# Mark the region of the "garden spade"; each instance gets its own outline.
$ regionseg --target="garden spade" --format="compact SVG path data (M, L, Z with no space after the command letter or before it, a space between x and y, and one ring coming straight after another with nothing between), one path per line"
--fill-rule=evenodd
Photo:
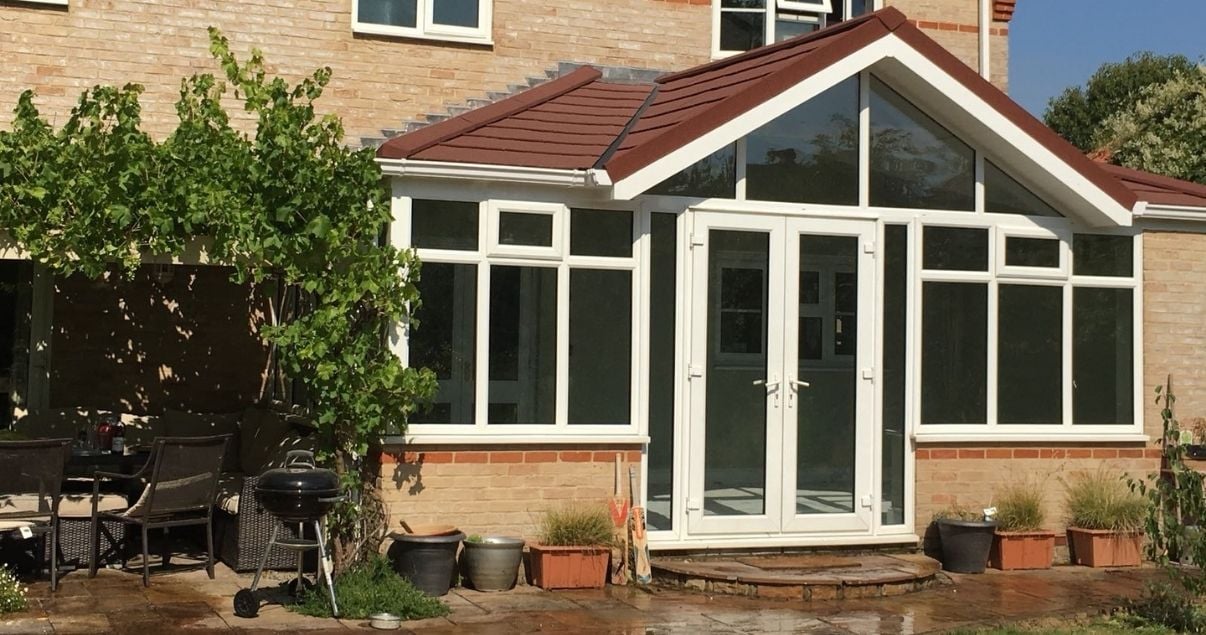
M629 519L630 558L632 565L634 581L640 585L647 585L651 583L651 575L650 556L647 542L645 508L636 504L635 493L636 466L629 466L629 480L631 503Z
M615 532L619 537L619 541L611 548L611 585L626 585L628 581L628 544L626 528L629 511L629 501L623 496L622 485L621 455L617 453L615 458L614 471L614 485L613 496L610 501L610 512Z

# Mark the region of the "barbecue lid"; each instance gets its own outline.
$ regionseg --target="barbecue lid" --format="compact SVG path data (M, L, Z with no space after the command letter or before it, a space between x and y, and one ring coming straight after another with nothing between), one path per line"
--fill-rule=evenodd
M268 470L261 475L257 483L257 489L268 491L314 492L330 492L339 490L339 477L334 471L327 469L303 467L286 467Z

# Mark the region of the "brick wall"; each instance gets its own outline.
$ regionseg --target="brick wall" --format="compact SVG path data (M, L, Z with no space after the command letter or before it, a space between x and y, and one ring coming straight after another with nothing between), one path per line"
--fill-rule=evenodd
M111 275L95 282L79 275L55 280L49 392L51 409L78 406L156 415L168 407L203 412L228 412L237 410L258 398L267 352L255 331L255 324L262 323L267 308L263 297L248 286L231 283L229 269L203 266L169 267L170 277L156 275L154 266L143 266L130 281Z
M349 138L378 135L381 128L397 127L405 120L518 83L567 61L676 70L707 61L710 50L710 5L652 0L494 0L493 47L352 34L350 0L293 0L289 2L221 2L214 0L70 0L70 8L0 1L0 125L7 125L20 90L36 87L42 112L61 125L82 89L98 83L141 83L147 88L142 100L147 128L159 137L171 130L175 121L174 105L182 78L197 72L220 72L208 52L206 26L220 27L242 56L254 46L264 50L271 72L295 79L325 64L334 69L334 79L319 107L342 115Z
M424 446L388 447L381 455L380 487L389 512L391 528L400 527L400 522L452 524L468 534L493 533L520 536L530 540L536 538L542 511L562 505L576 503L605 505L612 494L615 456L621 455L624 494L628 495L627 478L629 465L640 465L640 447L632 445L564 445L472 446Z
M979 70L979 0L885 0L885 6L893 6L899 9L930 37L974 69ZM990 27L990 81L1003 90L1008 90L1008 20L994 19Z

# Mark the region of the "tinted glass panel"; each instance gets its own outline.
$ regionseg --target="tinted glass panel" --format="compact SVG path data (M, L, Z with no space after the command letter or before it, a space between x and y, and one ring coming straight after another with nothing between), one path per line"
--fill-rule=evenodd
M820 22L812 22L799 20L781 19L776 19L774 38L776 42L813 32L821 28Z
M413 28L417 26L417 0L359 0L359 22Z
M988 271L988 231L984 229L926 226L923 231L923 268L932 270Z
M422 248L460 250L478 250L478 229L479 203L416 199L412 201L411 222L411 246Z
M884 231L884 281L882 317L883 321L883 394L882 407L883 433L881 522L886 525L896 525L905 523L904 495L905 491L905 426L906 372L908 320L907 301L908 271L907 265L908 241L908 226L887 224Z
M631 271L571 269L570 279L568 424L585 424L627 425L630 421L631 367L631 296Z
M473 28L477 28L479 13L478 0L431 0L433 4L433 20L434 24Z
M1134 394L1133 290L1127 289L1086 288L1073 289L1073 424L1133 424Z
M1134 238L1127 236L1076 234L1073 240L1073 271L1074 275L1130 277L1133 275L1133 256Z
M476 341L476 265L427 262L422 265L418 289L422 302L415 316L420 325L410 331L408 338L409 362L412 367L428 368L435 372L439 386L430 411L416 413L409 418L411 423L439 423L474 424L474 392Z
M1056 286L1000 285L999 289L998 356L998 422L1004 424L1062 424L1062 361L1063 287Z
M758 129L747 137L746 199L759 200L855 205L858 201L858 78L853 77L835 86Z
M499 212L499 243L503 245L552 246L553 216L548 214L535 214L508 212Z
M1056 211L990 161L985 160L985 212L1009 213L1044 216L1061 216Z
M632 213L624 211L586 210L574 209L571 213L571 254L586 256L632 257Z
M706 198L735 198L735 146L728 145L648 190L649 194Z
M987 365L987 284L924 282L923 287L921 424L985 424L987 417L986 399Z
M720 17L720 49L726 51L743 51L762 46L765 41L765 12L734 12L722 11Z
M765 8L765 0L721 0L721 6L724 8L746 8L748 9Z
M649 403L649 426L647 506L649 528L667 530L673 529L672 502L674 463L674 414L676 274L676 255L677 233L675 215L656 213L651 216L650 253L649 373L648 377Z
M877 79L872 78L870 99L871 143L870 204L876 206L973 211L974 207L974 152L970 147Z
M1005 245L1005 262L1007 266L1039 267L1059 268L1060 263L1060 241L1055 239L1015 237L1007 237Z
M491 266L489 360L489 423L553 424L556 381L556 346L557 270L550 268L503 266Z

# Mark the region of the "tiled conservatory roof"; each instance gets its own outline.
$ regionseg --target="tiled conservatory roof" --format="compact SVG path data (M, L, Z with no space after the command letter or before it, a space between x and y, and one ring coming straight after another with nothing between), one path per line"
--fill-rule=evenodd
M596 69L585 67L514 96L387 141L378 149L378 158L562 169L605 169L613 182L618 182L851 55L892 34L933 63L1114 200L1129 210L1137 200L1136 191L1089 159L912 24L899 10L890 7L822 30L656 79L652 84L639 85L604 82Z
M1150 204L1206 208L1206 186L1195 183L1110 164L1101 164L1102 168L1120 181L1140 199Z

